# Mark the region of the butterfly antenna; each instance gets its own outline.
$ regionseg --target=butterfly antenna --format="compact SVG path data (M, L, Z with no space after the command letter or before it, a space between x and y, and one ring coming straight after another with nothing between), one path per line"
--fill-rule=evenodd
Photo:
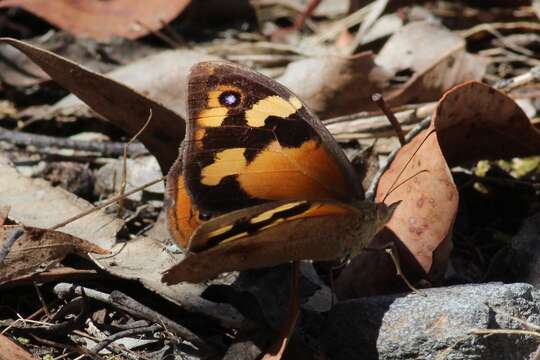
M394 186L395 186L399 179L406 169L415 156L422 146L426 141L431 134L435 132L434 128L433 130L429 131L425 138L423 139L419 145L415 150L411 156L407 161L400 171L397 176L392 183L387 193L384 197L382 202L384 202L391 192L395 190ZM402 182L397 186L400 186L404 184L404 183L420 173L424 172L428 172L428 170L423 170Z
M421 170L419 171L407 178L401 182L397 184L395 184L395 187L389 191L387 193L384 197L381 202L383 202L384 203L387 198L392 192L396 190L401 186L418 175L425 172L427 173L430 171L426 170Z

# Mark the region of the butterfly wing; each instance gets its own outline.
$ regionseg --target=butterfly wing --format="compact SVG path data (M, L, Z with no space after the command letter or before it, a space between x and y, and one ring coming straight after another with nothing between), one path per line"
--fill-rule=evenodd
M183 150L183 184L177 184L187 188L194 204L204 211L218 214L231 211L231 203L237 209L268 201L297 198L346 200L356 194L361 194L351 166L342 151L318 119L288 90L273 80L251 70L225 62L202 62L192 68L189 82L188 97L189 118L187 135Z
M192 235L189 246L191 252L184 260L167 271L162 280L170 285L182 281L199 282L212 278L224 272L272 266L289 261L306 259L321 260L335 259L348 251L353 242L358 242L359 232L363 225L368 225L367 218L375 216L373 212L368 214L346 204L330 201L280 201L263 204L225 214L217 217L201 225ZM376 231L368 226L364 228L368 232ZM367 235L366 242L372 236Z

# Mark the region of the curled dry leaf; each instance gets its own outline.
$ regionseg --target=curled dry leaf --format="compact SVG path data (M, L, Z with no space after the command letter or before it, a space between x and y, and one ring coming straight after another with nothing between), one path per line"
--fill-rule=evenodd
M495 159L540 154L540 133L534 129L526 115L512 99L488 86L477 82L469 82L451 89L441 99L434 113L431 126L402 148L388 170L381 179L377 191L377 200L381 202L391 188L395 188L385 200L386 204L402 200L392 219L369 247L380 247L394 241L398 251L402 268L409 278L426 277L435 282L439 281L446 269L451 243L451 232L458 205L458 195L448 167L481 159ZM336 282L336 289L341 299L394 291L403 287L401 280L397 278L395 268L386 254L382 251L365 253L354 259L350 267L346 268Z
M288 65L285 73L276 80L287 87L303 100L314 111L322 118L337 116L366 110L373 107L371 95L382 90L383 86L390 77L379 67L375 65L372 52L365 52L353 57L329 56L305 59L294 62Z
M92 253L105 255L111 252L87 241L61 232L32 227L24 227L16 225L3 225L0 229L0 242L3 244L7 241L13 231L18 228L24 229L24 233L15 241L9 250L0 269L0 283L4 283L16 277L32 274L43 271L62 260L68 253L75 253L81 256L86 256L87 253Z
M466 52L464 39L452 32L440 26L427 22L414 22L405 26L391 37L376 57L375 62L395 76L411 76L406 82L394 89L387 90L386 97L390 104L395 105L408 104L412 102L425 102L437 100L443 93L452 87L467 80L481 80L486 70L486 61L476 56Z
M138 138L158 160L163 172L167 171L178 155L176 150L184 136L185 124L181 116L153 100L116 81L89 70L71 61L47 51L18 40L7 38L0 38L0 42L10 44L25 54L50 76L54 80L81 99L95 111L132 136L136 134L145 124L151 111L152 118L149 124Z
M0 4L0 8L13 7L21 7L60 28L77 35L91 37L97 40L107 41L116 36L132 39L138 38L161 28L181 13L190 2L190 0L156 0L152 1L138 0L113 0L105 1L83 0L74 1L68 0L43 1L39 0L2 0Z
M187 78L192 65L201 61L211 60L217 58L192 50L179 49L161 52L157 54L148 56L123 66L106 74L108 78L130 87L177 113L183 118L187 117L186 104ZM68 95L50 108L52 112L59 112L63 114L74 112L75 114L87 106L74 95Z

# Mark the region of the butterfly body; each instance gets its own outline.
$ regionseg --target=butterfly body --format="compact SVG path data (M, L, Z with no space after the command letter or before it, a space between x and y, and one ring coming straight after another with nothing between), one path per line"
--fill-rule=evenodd
M384 224L389 220L395 207L363 201L363 193L351 165L340 148L320 122L294 94L274 81L248 69L224 62L203 62L192 67L188 90L189 119L186 136L180 150L181 156L168 174L168 193L167 212L170 231L177 242L190 252L183 261L165 273L163 280L168 283L183 281L198 282L211 278L222 272L269 266L302 259L327 260L358 253Z

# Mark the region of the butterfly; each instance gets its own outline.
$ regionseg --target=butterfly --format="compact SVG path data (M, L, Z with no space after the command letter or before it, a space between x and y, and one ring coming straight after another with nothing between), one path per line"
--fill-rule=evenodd
M271 79L245 67L222 61L210 61L196 64L191 68L188 86L188 117L186 136L180 148L179 157L168 174L166 207L169 230L173 238L187 253L185 258L163 274L162 281L168 284L205 281L225 272L265 267L298 260L330 260L358 254L391 217L398 203L388 205L366 201L359 180L344 153L317 117L290 90Z

